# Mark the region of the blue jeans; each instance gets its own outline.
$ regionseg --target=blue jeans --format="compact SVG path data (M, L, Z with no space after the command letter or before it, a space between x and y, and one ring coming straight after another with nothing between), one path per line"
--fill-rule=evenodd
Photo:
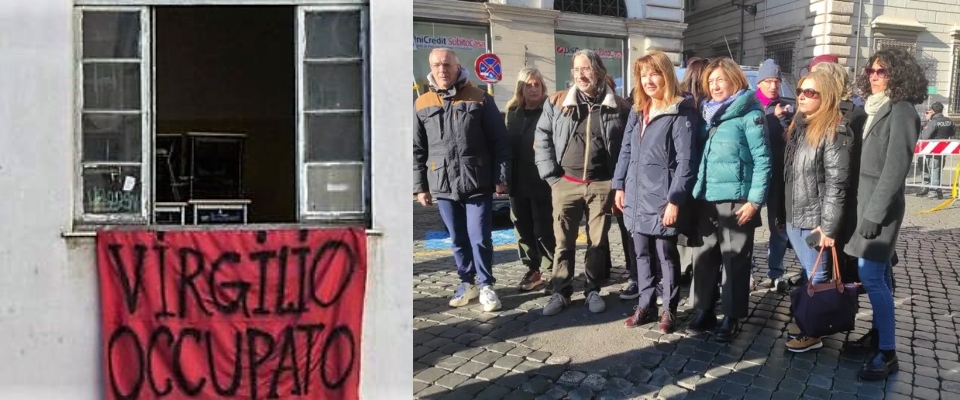
M884 350L895 350L895 322L893 296L891 291L892 285L891 267L889 263L881 263L859 258L858 269L861 282L868 296L873 309L873 324L879 335L879 349Z
M802 277L807 280L811 275L818 256L819 250L811 247L807 245L805 238L811 234L812 230L795 227L789 223L786 226L787 235L801 265L803 269ZM812 282L814 284L820 283L826 281L829 277L828 272L832 266L832 257L829 250L825 250Z
M774 212L771 209L768 213L768 226L770 233L770 237L768 242L767 261L768 268L767 275L771 279L777 279L782 277L786 271L783 266L783 262L787 249L788 237L786 233L779 233L773 215Z
M492 194L486 194L459 201L454 201L443 199L437 199L440 214L446 226L451 238L453 255L461 282L474 283L475 276L479 276L479 285L493 285L496 281L492 274L493 250L492 235L493 215Z

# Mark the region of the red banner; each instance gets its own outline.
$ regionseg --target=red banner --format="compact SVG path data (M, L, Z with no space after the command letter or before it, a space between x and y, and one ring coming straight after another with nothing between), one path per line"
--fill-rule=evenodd
M230 399L357 399L359 390L361 324L366 273L366 239L363 229L339 229L335 230L205 231L164 232L142 231L102 231L96 236L102 315L102 355L107 399Z

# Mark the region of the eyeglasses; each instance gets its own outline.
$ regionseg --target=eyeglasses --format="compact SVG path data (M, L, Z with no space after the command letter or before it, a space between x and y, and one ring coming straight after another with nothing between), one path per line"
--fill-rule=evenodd
M581 68L574 68L570 70L573 75L577 75L582 72L583 74L587 74L591 72L592 72L592 67L585 67Z
M819 97L821 93L815 90L811 89L805 89L797 88L796 91L798 95L802 95L807 98L814 99L820 98Z
M886 69L882 68L876 69L870 67L866 67L865 70L867 77L871 77L875 72L877 76L877 77L881 79L885 79L887 77L887 73Z

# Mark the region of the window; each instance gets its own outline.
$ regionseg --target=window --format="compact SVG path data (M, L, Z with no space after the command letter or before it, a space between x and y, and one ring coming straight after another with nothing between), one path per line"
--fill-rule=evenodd
M557 90L566 90L573 85L571 73L573 65L573 54L582 49L591 49L597 52L601 58L608 73L614 80L618 94L622 96L630 92L624 86L624 40L620 39L563 34L555 34L556 56L555 60L557 81Z
M907 51L912 54L916 54L917 48L917 43L893 39L879 38L875 40L875 47L877 51L887 48L899 48Z
M792 74L794 66L794 42L782 42L768 45L765 50L765 59L773 59L780 68L784 75Z
M480 80L473 71L474 61L487 50L489 41L489 28L484 26L457 25L419 21L413 21L413 28L413 63L414 99L429 90L427 77L430 72L429 55L434 48L449 48L455 51L462 65L468 72L468 80L476 86L486 91L489 86Z
M688 13L693 11L696 10L697 6L698 0L684 0L684 10Z
M226 210L249 200L212 196L197 187L205 176L224 176L263 181L278 180L289 183L288 193L278 195L262 189L250 207L273 209L281 201L290 217L250 219L253 223L295 222L370 223L370 157L367 18L364 6L309 7L275 6L271 9L235 6L213 7L80 7L76 9L78 33L76 46L77 100L76 130L79 156L76 171L75 223L80 227L104 224L149 224L164 220L182 220L157 215L174 210L166 202L192 197L190 205L220 201ZM169 85L191 74L214 80L203 67L211 62L207 50L173 46L182 59L172 60L170 45L159 46L156 38L183 29L168 17L196 11L207 17L240 16L251 37L267 37L260 33L288 29L265 58L279 60L290 72L251 67L223 80L244 89L277 86L290 87L269 92L280 93L280 102L269 99L242 102L234 98L219 104L198 103L171 107L171 99L196 98L198 89L187 84ZM173 148L198 169L167 194L187 168L170 162ZM225 48L240 49L253 46L224 32L216 32ZM230 63L229 53L218 53L231 71L265 63ZM254 135L224 133L259 124ZM234 194L240 183L218 178L211 185L231 185ZM263 122L278 114L287 119L271 126ZM192 211L179 209L188 221ZM279 172L280 176L265 176L264 171ZM208 57L189 57L191 50ZM233 106L233 120L224 118ZM235 141L246 136L247 146ZM171 98L171 87L181 92ZM215 25L203 32L218 31ZM261 80L280 84L261 84Z
M79 114L76 126L80 128L79 201L81 220L86 223L143 223L148 220L147 203L151 186L144 178L150 176L149 165L144 164L150 141L144 139L150 131L149 106L149 70L150 62L148 58L149 28L146 10L139 8L117 8L113 9L89 9L78 16L83 35L78 45L78 76L82 77L82 83L78 88Z
M624 0L554 0L554 9L560 11L594 15L626 18L626 8Z
M952 74L952 82L950 91L949 108L949 113L955 115L960 113L960 43L955 43L953 47Z

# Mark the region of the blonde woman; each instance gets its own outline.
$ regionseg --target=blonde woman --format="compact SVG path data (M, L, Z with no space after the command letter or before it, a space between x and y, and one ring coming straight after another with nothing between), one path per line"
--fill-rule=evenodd
M693 99L684 97L670 59L663 52L653 51L633 63L633 74L637 83L633 106L630 112L613 182L616 206L623 211L626 228L632 233L639 289L639 303L634 314L626 320L625 326L632 327L655 321L659 316L659 329L662 334L672 333L679 299L679 256L677 248L678 222L680 207L684 206L695 181L694 168L694 131L697 120L696 108ZM655 299L656 285L653 265L660 266L664 312L658 315ZM659 258L656 263L651 258L654 253Z
M826 281L831 267L831 257L822 257L816 265L819 249L837 246L846 229L844 218L849 211L846 204L850 201L851 173L851 158L854 147L853 133L842 125L842 118L839 106L844 89L834 76L823 70L815 70L801 79L797 91L798 114L786 132L786 149L784 155L784 205L787 236L810 283L817 284ZM802 332L787 343L787 349L792 352L803 352L822 347L821 338L808 336ZM813 247L804 239L813 234L819 235L819 243Z
M555 250L555 237L553 229L551 190L548 184L540 178L535 162L533 146L536 127L542 113L542 107L546 96L543 78L538 69L530 67L521 70L518 76L513 97L506 105L506 126L511 139L514 162L510 184L511 188L510 200L511 216L516 232L520 261L529 268L519 283L520 291L532 291L543 284L542 273L545 268L548 277L552 271L552 255Z

